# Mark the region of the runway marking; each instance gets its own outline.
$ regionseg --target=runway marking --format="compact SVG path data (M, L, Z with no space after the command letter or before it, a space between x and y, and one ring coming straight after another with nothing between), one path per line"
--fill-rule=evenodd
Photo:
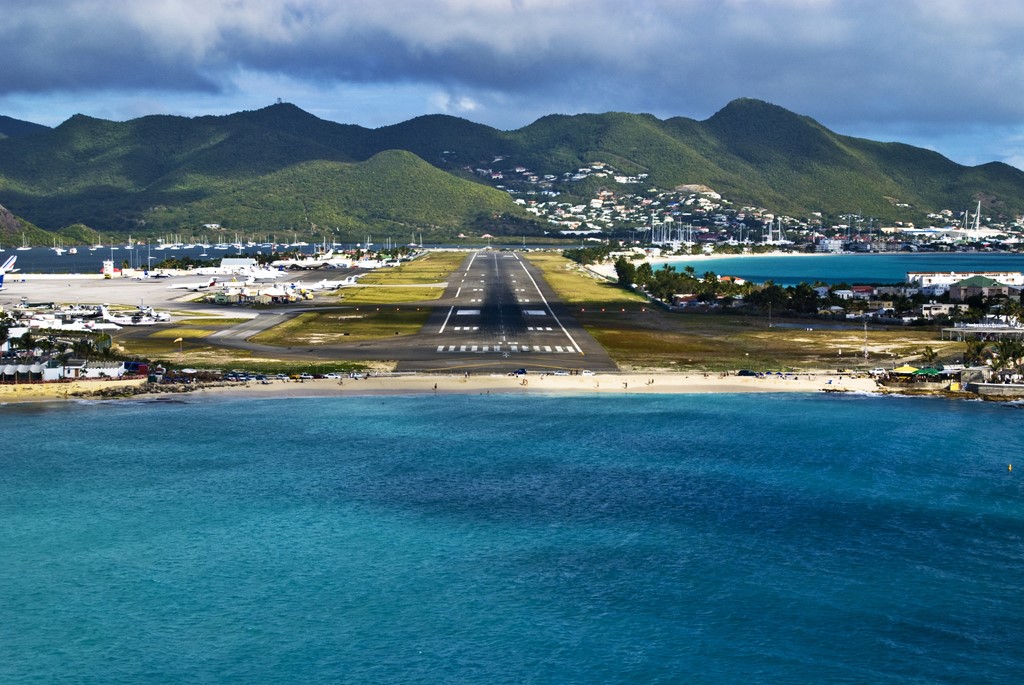
M523 310L523 314L527 316L546 316L548 311L543 310Z
M479 326L471 326L473 327L467 326L463 327L461 326L452 327L454 331L474 331L479 330Z
M439 331L439 334L443 333L448 323L449 319L455 307L451 307Z
M481 299L471 299L470 302L473 303L477 303L481 302Z
M456 312L456 316L480 316L480 309L461 309Z
M557 346L553 349L551 347L531 346L525 345L521 346L515 345L510 345L507 351L502 352L502 345L491 346L487 345L463 345L459 346L453 345L439 345L436 353L472 353L479 354L488 353L501 354L506 357L511 353L530 353L569 354L582 353L577 348Z
M540 297L545 306L548 306L547 300L536 281L523 262L516 254L516 258L524 272L530 280ZM575 340L556 315L552 311L552 316L559 327L572 344L573 348L583 354Z
M461 285L457 290L457 291L454 297L457 298L458 298L461 292Z

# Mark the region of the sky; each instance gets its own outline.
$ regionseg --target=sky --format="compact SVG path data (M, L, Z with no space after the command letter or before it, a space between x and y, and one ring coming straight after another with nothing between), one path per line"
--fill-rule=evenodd
M54 127L76 113L121 121L150 114L217 115L266 107L280 98L324 119L376 128L430 113L446 113L503 129L518 129L547 114L620 111L705 120L736 97L758 98L813 118L838 133L929 148L965 165L1002 161L1024 169L1024 2L1009 0L0 0L0 114Z

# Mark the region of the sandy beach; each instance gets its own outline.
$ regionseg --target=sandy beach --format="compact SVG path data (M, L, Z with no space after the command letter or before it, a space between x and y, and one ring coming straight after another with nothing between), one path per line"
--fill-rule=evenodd
M63 382L0 384L0 404L6 404L32 402L44 402L69 399L79 399L93 396L97 393L108 392L112 393L120 391L130 392L145 385L146 378L125 380L87 380Z
M692 393L875 392L877 387L873 379L839 374L793 374L784 376L744 377L732 375L658 372L645 374L637 373L557 376L553 374L533 374L519 377L504 375L457 375L431 374L370 376L364 379L323 379L299 381L273 381L268 384L254 383L227 383L197 388L187 393L196 397L261 398L428 394L437 393L460 394L537 394L560 393L589 394L688 394ZM0 403L42 402L116 395L119 389L131 394L144 381L94 381L0 386ZM157 397L182 386L160 386L155 392L132 395L139 398Z

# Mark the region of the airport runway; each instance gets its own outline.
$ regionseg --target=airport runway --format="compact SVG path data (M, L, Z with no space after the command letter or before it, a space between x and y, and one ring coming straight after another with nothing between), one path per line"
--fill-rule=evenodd
M560 302L534 267L516 252L483 250L471 253L450 279L443 297L429 304L434 310L418 335L349 344L283 347L255 344L248 340L258 332L273 327L302 312L330 308L311 303L257 311L189 302L198 293L167 287L174 284L203 282L197 275L145 281L64 276L27 276L25 282L10 279L0 297L0 305L9 309L24 298L31 302L145 305L173 312L204 310L235 318L250 317L247 321L212 335L205 342L225 347L243 349L280 358L300 360L395 360L398 371L511 372L524 367L531 372L570 370L615 371L617 366ZM280 280L288 282L300 279L312 283L324 276L301 273ZM148 329L126 329L118 334L119 338L148 335ZM346 274L331 274L328 279L339 279Z
M591 336L580 327L532 266L516 252L479 251L470 255L452 276L444 296L436 305L433 314L414 341L423 351L413 359L400 359L398 370L422 370L511 371L521 368L536 371L566 369L616 370L616 366Z

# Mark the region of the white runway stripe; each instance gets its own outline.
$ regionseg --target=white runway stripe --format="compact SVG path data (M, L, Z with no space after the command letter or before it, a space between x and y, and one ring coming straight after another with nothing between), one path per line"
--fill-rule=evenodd
M569 354L580 353L579 349L573 346L540 346L518 345L508 345L508 351L512 353L532 353ZM453 345L439 345L436 353L474 353L478 354L489 353L502 353L502 345L463 345L459 346Z

